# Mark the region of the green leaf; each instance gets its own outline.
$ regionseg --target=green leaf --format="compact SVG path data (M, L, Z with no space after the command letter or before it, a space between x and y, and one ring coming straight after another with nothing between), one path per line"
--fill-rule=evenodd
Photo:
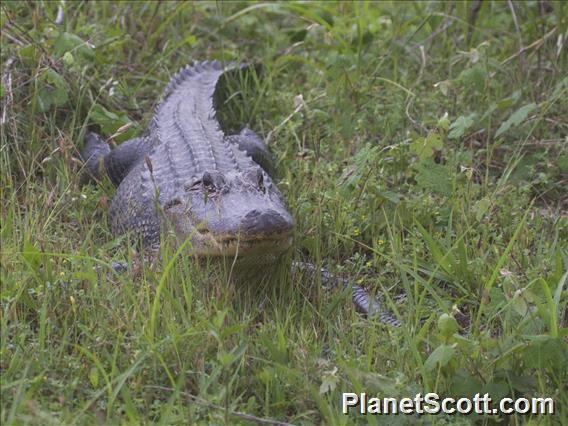
M403 197L398 193L390 191L379 191L379 195L383 197L387 200L394 204L398 204Z
M449 129L451 123L447 117L447 113L439 119L436 126L437 128L442 130L446 133Z
M457 139L461 137L471 128L474 123L475 114L472 114L466 117L462 116L458 117L450 126L450 131L448 137L451 139Z
M38 104L40 112L46 112L53 107L60 107L66 104L69 98L68 92L69 90L68 86L64 78L53 69L49 69L39 77Z
M424 367L427 371L431 371L438 367L438 366L443 367L453 358L455 351L453 346L442 344L433 351L425 362Z
M513 100L509 97L510 98L505 98L500 101L496 104L496 108L497 108L500 110L504 110L508 108L513 105Z
M524 296L521 292L515 292L512 300L511 305L513 309L519 316L524 317L530 314L530 308Z
M19 49L18 50L18 55L23 62L27 64L29 64L34 63L36 58L37 58L37 52L36 45L34 44L28 44Z
M196 43L197 39L195 35L190 35L185 38L186 45L187 43L190 47L192 46Z
M486 74L485 69L481 65L477 65L473 67L463 70L458 78L458 80L465 88L469 89L473 89L478 92L482 92L484 88L485 84Z
M100 104L95 104L90 112L90 118L96 123L102 126L105 126L109 124L114 124L119 121L119 116L113 112L109 111Z
M104 134L109 136L115 134L118 129L131 122L126 114L117 114L108 110L99 104L95 104L92 108L89 115L90 120L99 125ZM134 136L136 130L134 126L127 131L116 137L115 139L118 143L128 139Z
M320 394L324 394L335 390L339 381L339 379L336 374L337 370L337 368L330 372L330 373L323 376L321 386L320 384L319 392Z
M495 137L499 137L502 134L510 129L510 128L515 127L522 123L528 116L531 113L539 107L535 104L531 103L522 107L516 111L504 122L500 126L495 135Z
M64 32L56 40L54 44L54 55L57 57L62 57L66 52L70 52L88 61L93 61L95 57L93 50L85 41L75 34Z
M442 139L438 133L434 132L430 132L426 138L417 138L410 146L410 148L414 153L418 155L421 160L424 160L432 157L434 149L439 150L443 149L443 144Z
M498 109L503 110L515 104L519 101L520 98L522 93L521 90L515 90L509 97L505 98L498 102L497 103L496 105Z
M477 221L481 221L484 217L491 205L491 201L489 197L485 197L477 201L474 207L475 215Z
M231 353L223 352L218 352L217 354L217 358L220 363L223 367L226 367L230 365L234 360L234 358Z
M94 389L98 388L99 380L99 373L97 368L96 367L92 367L89 372L89 380Z
M414 167L417 172L415 179L419 187L446 196L451 196L453 189L453 175L450 169L445 165L437 164L430 160L431 161L423 161L415 165Z
M73 54L70 52L66 52L63 56L63 60L66 65L68 66L72 66L75 62Z
M434 87L438 88L442 94L447 97L449 94L451 87L452 89L452 84L450 80L445 80L436 83L435 82Z
M454 334L452 342L454 342L462 353L471 353L476 350L479 346L479 342L475 340L471 340L465 337L458 334Z
M48 69L44 81L53 86L56 89L52 92L54 104L57 106L61 106L67 102L68 98L68 86L63 76L62 76L52 69Z
M457 332L459 328L459 326L455 318L445 313L443 313L438 320L438 329L440 334L443 338L447 339Z

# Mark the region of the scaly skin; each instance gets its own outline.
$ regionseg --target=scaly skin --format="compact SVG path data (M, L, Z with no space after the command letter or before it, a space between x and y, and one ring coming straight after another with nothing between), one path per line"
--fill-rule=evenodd
M228 69L238 70L244 67L223 68L218 62L202 62L182 69L169 83L149 127L141 137L128 141L111 151L103 139L93 134L87 135L83 155L88 173L95 178L107 174L118 187L109 212L111 229L115 235L128 233L142 240L145 245L157 245L164 230L172 231L181 242L191 238L191 251L197 255L226 256L279 252L291 245L294 223L281 194L266 171L270 169L270 157L267 149L258 136L246 128L237 135L224 136L216 119L213 99L219 80ZM267 170L252 159L256 157Z

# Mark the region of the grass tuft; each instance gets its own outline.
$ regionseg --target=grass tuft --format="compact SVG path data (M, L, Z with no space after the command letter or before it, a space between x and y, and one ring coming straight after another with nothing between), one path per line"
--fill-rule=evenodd
M1 148L0 359L2 424L237 424L274 420L298 424L379 423L381 419L341 413L341 392L361 392L399 398L429 392L455 397L489 393L494 400L505 397L553 397L555 415L388 417L387 423L521 423L566 424L568 417L567 201L568 139L566 27L568 6L563 2L358 2L354 3L140 2L7 2L1 4ZM230 96L220 101L222 127L231 132L247 125L265 137L274 156L277 180L298 226L294 250L272 268L255 277L235 273L232 263L197 262L165 241L154 265L108 231L106 212L115 190L109 182L83 185L79 152L86 129L98 130L117 144L143 132L170 77L189 61L204 59L262 64L262 78L239 76ZM346 276L379 296L404 324L401 328L387 328L354 312L348 290L323 291L320 280L289 272L291 260L309 261ZM128 272L116 274L111 263L128 261Z

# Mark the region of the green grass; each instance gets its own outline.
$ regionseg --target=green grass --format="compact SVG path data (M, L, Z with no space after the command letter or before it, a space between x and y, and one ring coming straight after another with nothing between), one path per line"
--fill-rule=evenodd
M488 1L474 14L475 3L278 3L109 3L66 2L62 25L55 24L59 2L4 2L1 7L2 113L1 142L1 424L247 424L240 413L298 424L459 423L560 424L568 421L567 205L568 141L567 4L560 2L512 2ZM384 327L353 312L348 291L324 292L317 282L287 272L286 261L257 281L236 280L229 265L206 265L164 243L161 264L140 266L140 255L112 236L105 221L112 185L82 185L78 155L88 125L109 136L128 123L133 125L114 139L119 143L143 130L169 77L192 59L242 60L264 64L264 78L231 99L223 116L227 129L248 125L267 138L277 164L277 180L298 225L292 258L311 261L352 277L383 299L405 324L399 329ZM341 392L363 392L397 398L431 391L453 397L488 392L493 397L553 397L556 404L555 416L468 417L462 416L376 418L341 414ZM132 267L128 274L113 274L109 263L128 259Z

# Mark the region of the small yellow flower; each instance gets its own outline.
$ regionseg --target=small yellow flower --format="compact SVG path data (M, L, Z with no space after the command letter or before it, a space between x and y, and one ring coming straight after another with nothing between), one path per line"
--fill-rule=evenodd
M61 277L65 276L65 272L63 271L61 271L60 274L60 276L63 276Z
M359 236L361 232L359 228L355 228L354 230L354 234L355 236Z
M378 239L377 242L378 245L382 245L386 242L384 240L380 239Z

